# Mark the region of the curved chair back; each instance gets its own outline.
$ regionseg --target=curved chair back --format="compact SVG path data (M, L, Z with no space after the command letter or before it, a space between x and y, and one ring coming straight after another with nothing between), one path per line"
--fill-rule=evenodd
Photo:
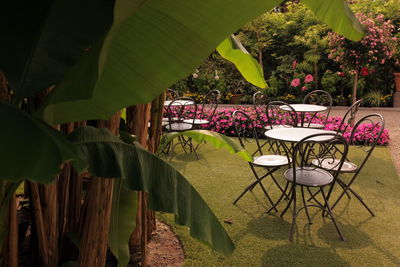
M359 165L356 173L360 172L378 143L384 131L385 127L385 121L383 116L377 113L373 113L365 116L358 121L354 127L351 133L349 143L361 149L366 153L365 157Z
M338 133L342 133L346 132L347 128L353 124L354 124L355 118L356 115L362 102L362 98L351 105L344 115L337 131Z
M242 111L238 110L237 110L232 113L232 117L234 126L234 130L236 135L238 138L241 145L246 150L246 146L250 143L256 142L257 150L253 153L253 157L258 151L261 155L262 154L261 147L259 143L256 126L254 122L250 117L249 115Z
M178 96L177 92L173 90L168 88L166 91L166 100L172 100L178 97Z
M187 120L189 119L194 121L190 123L185 122L187 123L184 124L190 124L193 126L195 118L195 116L197 112L197 106L195 102L192 98L186 97L178 97L171 101L168 106L167 111L168 120L168 124L166 128L171 130L171 125L176 124L183 123L183 120ZM169 128L168 127L169 124Z
M329 117L331 110L333 102L331 95L327 92L323 90L314 90L306 95L303 100L303 104L311 104L323 106L327 107L327 110L322 112L316 113L313 114L309 121L309 125L312 123L317 114L321 114L321 113L325 115L325 119L323 121L323 125L326 125L328 117Z
M297 112L296 112L292 106L285 102L281 101L272 101L267 104L266 109L266 113L268 125L268 129L272 129L278 125L284 125L288 127L297 127L299 120ZM285 106L287 110L282 109L282 106Z
M200 114L198 118L207 120L211 122L214 116L219 104L220 95L220 91L218 90L211 90L211 91L207 93L205 97L201 106Z
M265 114L267 103L268 105L269 100L267 95L259 91L253 94L253 104L257 119L261 124L266 124L265 121L266 123L265 119L262 118L262 114Z
M342 167L347 155L349 146L348 143L343 136L333 133L323 133L321 134L317 134L311 135L301 140L294 148L292 153L293 181L296 185L296 174L299 168L311 170L321 168L323 161L335 162L337 168L335 171L331 171L335 179L331 182L335 182L340 170Z

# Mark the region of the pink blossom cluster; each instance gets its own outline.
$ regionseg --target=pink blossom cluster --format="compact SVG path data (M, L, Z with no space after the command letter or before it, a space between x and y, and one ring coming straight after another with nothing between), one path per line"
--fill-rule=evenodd
M390 20L385 20L384 15L378 15L372 18L372 14L365 14L359 13L355 15L363 26L365 31L365 35L361 41L357 42L351 41L336 33L330 32L328 36L329 40L329 46L332 48L328 57L335 61L340 63L342 69L354 70L372 64L383 64L395 54L397 38L393 34L394 30L394 26Z
M246 118L242 118L243 122L243 127L255 128L262 132L267 121L267 117L264 109L259 111L259 118L253 107L245 107L241 106L237 108L221 109L216 111L209 125L202 125L201 128L207 129L207 128L222 134L230 136L235 136L234 123L232 117L232 113L236 110L240 110L251 116L249 117L255 122L251 125L245 122ZM375 136L379 133L380 127L378 126L374 127L370 124L363 124L358 127L353 140L357 143L366 143L370 142L371 138ZM341 125L342 117L328 117L325 130L337 131ZM292 125L292 117L286 112L282 112L272 123L275 125L285 125L287 124ZM318 123L323 124L325 117L321 115L312 117L312 114L305 114L305 122L309 122L312 118L313 123ZM380 145L387 145L389 142L389 131L385 128L377 143ZM343 135L348 142L353 128L345 123L341 127L342 132L344 131ZM185 111L186 115L189 116L194 113L194 109L188 107ZM211 115L211 111L205 108L204 114L202 118L207 117L207 118ZM201 106L197 111L197 117L200 117L201 111Z

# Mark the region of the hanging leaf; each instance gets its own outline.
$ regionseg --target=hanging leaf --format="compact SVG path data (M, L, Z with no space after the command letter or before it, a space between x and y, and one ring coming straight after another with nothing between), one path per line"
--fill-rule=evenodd
M253 58L233 34L231 36L225 39L222 43L218 45L217 50L222 57L234 63L237 68L244 78L249 82L261 88L267 87L262 68L255 58Z
M118 260L118 266L127 266L130 258L129 243L130 237L136 226L137 198L137 192L127 189L125 185L125 179L117 179L114 183L114 188L113 195L111 216L109 238L109 246L113 254Z
M361 40L364 35L364 31L362 26L348 6L345 1L341 0L302 0L301 2L311 9L317 18L324 22L334 31L342 35L351 40L356 41Z
M220 134L216 132L205 130L191 130L183 132L177 132L167 133L163 135L160 146L157 153L159 153L174 139L180 136L185 136L191 138L195 141L200 144L205 141L209 142L212 145L217 148L224 148L228 150L232 154L237 154L247 161L252 162L253 160L252 156L241 146L234 141L230 138L224 135Z
M23 111L9 104L0 102L0 119L1 123L0 140L0 160L1 164L0 179L16 180L27 179L38 182L45 183L51 182L59 171L60 167L63 162L74 160L78 170L82 170L84 166L82 162L77 160L76 147L70 142L59 132Z
M178 171L158 157L142 148L137 145L132 145L124 143L105 129L98 129L91 127L82 127L74 131L70 136L70 140L77 144L81 150L81 157L87 161L89 166L88 170L94 175L100 177L105 177L122 178L126 179L126 186L131 190L137 191L142 190L148 192L149 208L156 211L162 211L175 214L176 222L189 227L191 235L211 246L217 251L225 255L230 255L235 247L233 243L216 217L199 194L187 180Z

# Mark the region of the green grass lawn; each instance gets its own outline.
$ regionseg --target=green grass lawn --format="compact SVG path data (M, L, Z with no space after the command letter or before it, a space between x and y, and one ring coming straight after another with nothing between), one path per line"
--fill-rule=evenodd
M291 213L289 209L282 220L278 214L265 214L266 210L269 206L259 187L248 193L234 206L232 202L248 184L255 180L247 163L237 156L231 155L224 149L217 150L207 143L199 148L200 161L192 154L186 154L176 147L175 152L164 158L188 178L213 210L221 222L225 219L231 219L233 224L222 223L237 247L234 253L228 258L221 256L190 236L186 227L174 225L173 216L166 214L159 214L160 219L171 225L183 244L186 257L185 266L400 266L400 212L400 182L386 147L377 147L358 179L352 188L358 191L377 216L373 218L355 198L349 199L345 197L339 205L334 209L334 213L345 237L346 241L341 241L330 219L321 217L321 211L315 208L311 210L314 224L308 225L304 210L298 217L294 243L288 241L290 229ZM267 177L264 183L270 190L272 197L276 200L280 193ZM350 157L355 162L364 154L351 146ZM282 171L276 175L283 185ZM277 208L281 211L286 203L284 202Z

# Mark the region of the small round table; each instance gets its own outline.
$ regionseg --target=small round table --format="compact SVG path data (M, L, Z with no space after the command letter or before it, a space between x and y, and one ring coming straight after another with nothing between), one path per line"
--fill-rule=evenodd
M293 127L295 128L275 128L271 130L265 132L265 134L268 138L273 139L279 141L296 143L309 136L316 134L321 134L325 133L330 134L336 134L336 132L334 131L323 130L319 129ZM332 139L332 136L321 136L310 139L310 140L315 141L328 141Z
M188 100L176 100L176 102L175 100L173 104L172 102L172 106L179 106L194 105L194 101ZM164 106L169 106L173 100L167 100L164 102Z
M293 104L289 105L294 109L294 111L301 113L301 117L300 126L303 127L304 125L305 113L309 112L310 113L317 114L315 113L326 111L327 109L327 107L319 105L307 104ZM283 105L279 108L285 111L292 111L292 110L289 106L285 105Z

